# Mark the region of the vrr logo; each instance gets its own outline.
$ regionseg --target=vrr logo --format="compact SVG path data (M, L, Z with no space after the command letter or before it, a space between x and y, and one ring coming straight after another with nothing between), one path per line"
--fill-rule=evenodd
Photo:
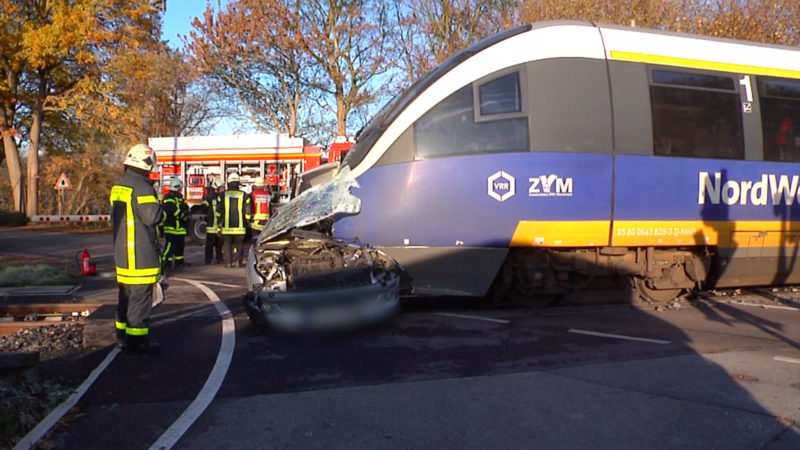
M487 192L490 197L500 202L503 202L509 199L515 195L515 178L511 175L503 171L498 171L487 178Z

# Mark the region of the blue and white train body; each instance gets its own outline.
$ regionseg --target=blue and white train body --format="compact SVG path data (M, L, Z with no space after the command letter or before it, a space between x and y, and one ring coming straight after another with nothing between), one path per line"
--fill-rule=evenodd
M682 290L703 286L773 285L798 282L800 160L800 49L690 35L578 22L554 22L517 27L471 46L436 68L383 108L365 128L340 167L305 181L312 194L296 199L313 210L313 193L348 178L358 205L345 213L330 207L331 214L316 220L316 230L338 242L367 244L402 266L403 288L418 294L484 295L491 287L510 296L564 292L595 276L623 276L631 279L638 294L651 301L672 298ZM261 247L276 248L269 242L284 241L293 225L308 224L298 203L259 240ZM255 262L255 286L274 265L274 258L266 264Z

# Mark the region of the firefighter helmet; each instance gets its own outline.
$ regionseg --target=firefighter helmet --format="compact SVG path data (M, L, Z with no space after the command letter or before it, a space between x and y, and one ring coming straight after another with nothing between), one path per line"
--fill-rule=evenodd
M228 182L239 182L240 180L238 173L236 173L234 172L228 176Z
M170 181L169 185L169 189L172 191L177 191L181 189L182 187L182 181L178 178L174 178Z
M263 177L259 177L254 180L254 187L261 188L262 188L266 185L265 184Z
M129 149L123 164L127 166L147 171L152 171L156 162L156 155L154 150L146 144L137 144Z
M211 180L211 188L216 189L222 187L222 182L219 178L215 178Z

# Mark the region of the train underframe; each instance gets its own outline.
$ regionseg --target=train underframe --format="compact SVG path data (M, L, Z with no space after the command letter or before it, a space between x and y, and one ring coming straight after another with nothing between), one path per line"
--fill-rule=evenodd
M705 288L711 279L712 265L715 255L711 248L705 247L675 248L630 248L605 247L582 249L564 249L511 248L490 292L492 300L499 303L505 302L544 305L554 302L568 294L583 290L590 290L604 284L625 287L631 295L631 300L655 303L669 302L683 294Z

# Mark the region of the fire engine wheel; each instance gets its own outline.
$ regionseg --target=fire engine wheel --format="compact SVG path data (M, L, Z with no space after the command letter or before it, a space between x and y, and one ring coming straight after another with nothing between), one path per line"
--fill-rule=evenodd
M197 244L201 244L205 242L206 236L206 223L204 219L200 219L192 222L189 228L189 236L192 243Z

